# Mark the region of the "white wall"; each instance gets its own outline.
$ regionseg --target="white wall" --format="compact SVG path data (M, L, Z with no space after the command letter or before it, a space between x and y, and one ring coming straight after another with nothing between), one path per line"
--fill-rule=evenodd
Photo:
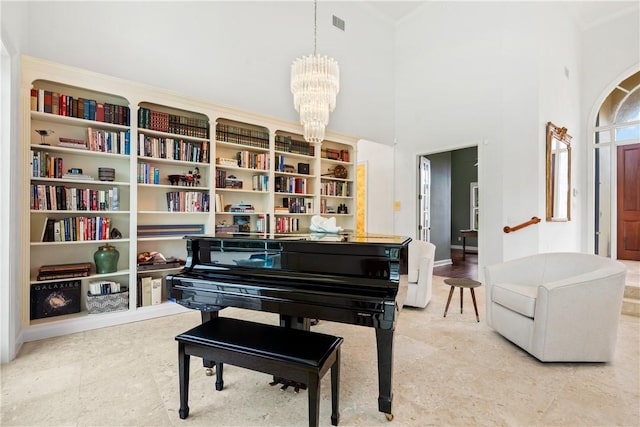
M289 86L291 62L296 58L313 52L313 2L234 1L184 2L180 1L154 2L35 2L29 3L29 40L25 54L177 91L181 94L297 122ZM330 119L330 128L336 131L382 142L393 141L393 77L393 24L357 2L319 2L318 7L318 53L334 57L340 65L341 86L336 109ZM346 21L346 28L344 32L332 26L333 13ZM73 23L67 32L60 23Z
M429 2L401 21L397 27L395 56L396 70L396 197L401 203L402 211L395 214L396 233L415 235L416 169L402 165L412 165L417 154L456 149L477 140L479 147L480 218L480 266L537 252L582 250L588 237L585 232L587 187L584 134L582 120L586 103L594 102L581 78L587 71L583 63L582 30L569 18L559 2L467 2ZM572 187L577 189L577 197L572 198L572 221L565 223L545 222L545 125L547 121L566 126L574 137ZM589 36L585 42L594 44L592 38L609 40L607 48L618 52L606 54L606 70L619 72L637 61L638 49L637 18L637 14L614 24L626 28L613 30L614 46L605 30ZM542 218L544 222L506 235L501 229L506 225L514 226L534 216ZM601 85L608 79L600 74L597 80ZM594 84L592 77L586 81L589 87Z
M357 155L358 163L366 163L367 178L366 191L366 231L370 233L389 234L394 234L393 213L394 188L392 175L389 170L393 166L394 158L394 147L387 145L365 140L359 140L357 146Z
M582 227L582 232L587 238L583 245L582 249L592 253L594 249L594 213L591 207L594 203L594 179L592 171L593 157L593 150L589 147L593 142L593 131L596 115L603 101L617 84L640 69L640 14L636 7L635 11L615 18L598 26L586 30L583 35L582 46L582 64L583 76L580 89L582 96L580 123L584 139L585 149L579 153L579 157L574 159L589 166L588 173L581 177L583 179L582 188L586 189L580 193L581 211L586 212ZM608 218L602 218L602 225L610 224ZM606 233L601 236L604 240L608 234L611 239L611 233ZM615 242L608 247L615 249Z
M14 358L21 344L19 302L21 297L18 271L20 264L18 258L20 252L16 244L24 220L19 214L20 208L24 195L19 193L22 186L17 182L22 175L23 162L20 156L21 150L16 149L15 141L20 141L19 110L20 62L19 54L25 46L27 25L26 12L26 4L0 2L0 36L2 43L1 77L0 140L1 174L0 199L12 202L3 204L0 226L1 226L2 246L0 262L0 362L5 363ZM6 18L13 15L12 19Z

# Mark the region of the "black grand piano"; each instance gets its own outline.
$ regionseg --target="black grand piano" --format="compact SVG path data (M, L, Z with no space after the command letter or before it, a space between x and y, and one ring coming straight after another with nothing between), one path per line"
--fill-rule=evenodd
M281 326L309 329L310 319L320 319L376 328L379 392L378 406L388 419L392 419L392 390L393 339L396 322L406 294L409 238L384 235L324 234L277 235L247 233L210 236L185 236L188 255L185 267L181 272L167 277L168 294L172 300L188 308L201 310L203 322L215 317L222 308L233 307L279 313Z

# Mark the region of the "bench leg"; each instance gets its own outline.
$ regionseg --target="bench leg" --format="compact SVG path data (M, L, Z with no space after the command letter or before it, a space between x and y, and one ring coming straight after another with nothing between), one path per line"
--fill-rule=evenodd
M307 388L308 386L308 395L309 417L309 427L318 427L319 423L320 399L320 379L318 373L313 374L309 374Z
M221 362L216 362L216 378L215 387L217 391L221 391L223 388L224 383L223 378L223 363Z
M461 286L460 291L460 306L461 314L463 314L463 289Z
M337 426L339 422L339 406L340 372L340 348L338 348L336 352L336 359L334 363L331 368L331 388L332 404L331 423L333 426Z
M189 414L188 400L189 380L190 356L185 353L185 343L179 343L179 355L178 359L179 371L180 403L179 415L181 419L186 419Z

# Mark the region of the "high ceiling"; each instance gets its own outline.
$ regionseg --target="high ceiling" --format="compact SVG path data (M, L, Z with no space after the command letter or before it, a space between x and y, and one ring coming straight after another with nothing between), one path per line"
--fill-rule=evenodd
M632 10L638 10L640 4L639 0L615 1L602 0L600 1L557 1L577 22L583 29L606 21L620 14L628 13ZM426 3L433 0L389 1L383 1L370 0L366 3L396 22ZM519 0L502 0L504 2L515 1ZM439 0L442 1L452 1L450 0Z

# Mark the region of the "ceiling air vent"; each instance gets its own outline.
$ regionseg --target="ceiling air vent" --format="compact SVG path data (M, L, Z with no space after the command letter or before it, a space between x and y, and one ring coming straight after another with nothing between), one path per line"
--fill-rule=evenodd
M333 25L339 29L343 31L345 31L345 21L338 17L334 15L333 16Z

